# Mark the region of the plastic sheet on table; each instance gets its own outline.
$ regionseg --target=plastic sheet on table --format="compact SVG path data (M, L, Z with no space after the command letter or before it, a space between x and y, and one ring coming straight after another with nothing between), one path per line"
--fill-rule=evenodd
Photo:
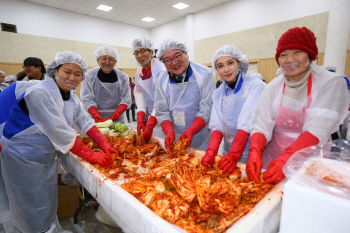
M314 146L306 148L293 154L284 167L283 171L288 179L294 179L299 184L343 198L350 199L350 143L347 141L339 139L331 142L322 147Z

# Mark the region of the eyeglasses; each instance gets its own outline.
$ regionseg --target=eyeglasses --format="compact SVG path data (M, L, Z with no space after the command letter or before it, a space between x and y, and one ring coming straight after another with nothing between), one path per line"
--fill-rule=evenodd
M169 59L163 60L163 62L165 65L169 65L173 63L174 60L176 62L181 60L182 58L182 54L186 52L182 51L181 53L177 53L172 59Z
M149 49L141 49L140 51L136 51L132 54L136 56L139 54L143 55L146 51L152 51Z
M113 57L102 57L102 55L99 59L104 62L108 62L107 63L111 62L115 62L117 60Z
M27 69L31 67L34 67L30 65L26 65L21 67L24 69Z

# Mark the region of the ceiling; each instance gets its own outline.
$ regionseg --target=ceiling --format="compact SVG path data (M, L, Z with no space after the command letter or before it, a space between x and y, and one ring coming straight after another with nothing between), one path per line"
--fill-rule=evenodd
M233 0L23 0L26 1L31 2L60 9L74 12L86 15L105 19L150 29L177 19L181 18L190 13L195 13ZM190 6L182 10L175 9L171 6L181 2ZM101 4L113 7L113 9L108 12L95 9ZM156 19L151 22L147 22L140 20L145 17L150 17Z

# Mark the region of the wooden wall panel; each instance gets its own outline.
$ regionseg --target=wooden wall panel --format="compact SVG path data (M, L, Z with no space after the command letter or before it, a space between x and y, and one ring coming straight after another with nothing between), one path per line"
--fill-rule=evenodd
M325 53L324 52L320 52L317 57L318 59L317 60L317 64L318 66L322 66L324 63L324 57Z
M4 62L0 62L0 70L4 72L5 72L6 76L10 75L14 75L18 72L24 69L21 67L24 65L21 63L12 63Z
M259 59L258 64L258 73L262 74L263 77L266 83L268 83L273 79L276 77L276 72L278 69L279 68L275 59L276 58L262 58L264 59Z
M350 50L347 50L347 56L346 60L345 71L344 75L348 77L350 77Z

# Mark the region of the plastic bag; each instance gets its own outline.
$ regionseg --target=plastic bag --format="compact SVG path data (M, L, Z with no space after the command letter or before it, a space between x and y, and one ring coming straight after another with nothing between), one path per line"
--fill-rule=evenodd
M350 142L340 139L331 142L322 147L317 146L309 147L299 151L292 155L283 168L283 172L288 179L294 179L299 184L340 197L345 198L350 200Z
M73 176L65 165L63 161L62 160L62 156L69 156L64 154L63 154L60 152L58 152L59 161L58 166L58 173L61 174L61 180L63 184L74 186L81 187L81 185L77 179Z

